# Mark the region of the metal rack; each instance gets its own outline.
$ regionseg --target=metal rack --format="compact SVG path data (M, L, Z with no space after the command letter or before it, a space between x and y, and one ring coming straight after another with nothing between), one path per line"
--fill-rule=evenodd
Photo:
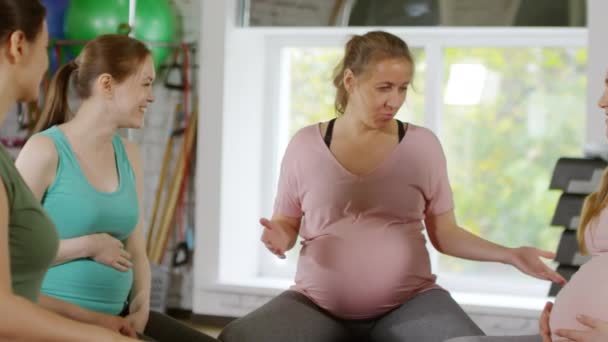
M597 188L601 180L604 169L608 164L605 160L598 158L560 158L554 169L549 189L562 191L562 192L550 225L563 229L555 259L559 264L557 271L568 280L590 257L581 255L579 251L576 233L580 219L581 210L586 196ZM549 296L556 296L562 287L554 282L549 289Z

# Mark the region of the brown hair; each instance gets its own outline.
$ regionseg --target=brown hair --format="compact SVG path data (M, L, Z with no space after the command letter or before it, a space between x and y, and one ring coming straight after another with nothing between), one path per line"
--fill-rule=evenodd
M408 46L403 40L396 36L387 32L381 31L372 31L362 35L355 35L346 44L343 58L334 70L333 83L337 90L335 102L335 109L337 113L343 114L346 108L348 101L348 93L343 82L344 72L349 69L357 76L363 74L371 63L381 59L396 58L404 58L414 66L414 60L411 52Z
M0 0L0 45L5 43L6 39L15 31L22 31L29 42L33 42L42 29L42 25L45 19L46 14L46 10L39 0Z
M35 127L34 132L40 132L54 125L63 123L71 119L72 114L68 106L68 93L70 80L80 99L85 100L92 95L92 85L98 77L104 74L109 74L119 83L136 73L143 62L152 53L142 42L124 35L112 35L102 35L87 43L77 59L59 68L51 82L42 114Z
M599 189L586 197L581 213L579 227L578 226L577 236L579 244L579 252L584 255L588 253L585 243L585 232L589 223L608 205L608 169L603 174Z

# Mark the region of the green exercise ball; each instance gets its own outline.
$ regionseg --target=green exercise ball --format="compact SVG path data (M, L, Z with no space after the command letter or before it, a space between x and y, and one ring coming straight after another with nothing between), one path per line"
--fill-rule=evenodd
M65 37L70 40L90 40L100 35L120 33L126 34L130 31L128 26L129 8L129 0L72 0L66 13L65 28ZM178 17L175 9L170 0L137 0L135 23L133 29L134 37L143 41L155 42L174 43L178 40L180 31ZM171 48L150 46L153 55L156 67L163 63L171 52ZM75 56L79 54L84 45L75 45L70 48Z

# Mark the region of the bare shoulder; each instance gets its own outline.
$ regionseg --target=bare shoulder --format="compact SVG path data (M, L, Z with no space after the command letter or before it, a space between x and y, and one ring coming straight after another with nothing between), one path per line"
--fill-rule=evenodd
M51 138L47 136L38 134L31 137L27 141L20 152L16 162L17 168L25 164L30 167L33 166L45 168L48 167L54 170L56 167L58 160L58 153L55 144Z
M42 135L35 135L28 140L20 152L18 157L15 162L15 166L23 178L26 183L38 198L41 199L44 192L52 183L56 176L59 161L58 152L54 142L50 137Z
M53 140L49 137L41 134L37 134L29 138L23 148L22 151L34 152L39 153L52 154L57 155L57 149Z

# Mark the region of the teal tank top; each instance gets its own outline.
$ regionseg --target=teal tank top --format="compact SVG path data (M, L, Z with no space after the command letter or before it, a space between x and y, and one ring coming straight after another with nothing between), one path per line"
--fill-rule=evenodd
M56 125L40 133L52 139L58 152L58 164L55 179L43 196L42 205L56 226L60 239L68 239L98 233L107 233L124 242L131 234L138 223L139 211L135 177L122 141L118 134L113 137L113 144L119 180L119 185L116 191L110 193L97 191L86 178L81 170L79 162L65 135ZM97 312L116 315L122 311L133 283L132 269L125 273L87 258L73 261L51 267L47 273L42 286L43 293Z

